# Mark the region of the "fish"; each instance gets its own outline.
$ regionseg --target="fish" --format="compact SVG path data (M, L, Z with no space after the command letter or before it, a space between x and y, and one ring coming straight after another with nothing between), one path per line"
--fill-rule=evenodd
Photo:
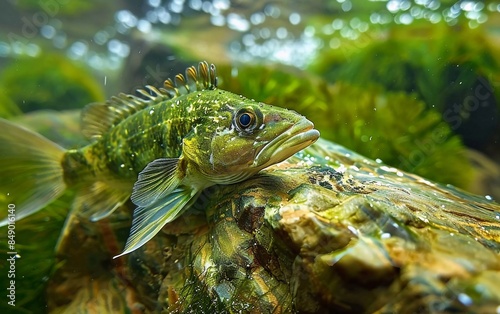
M150 85L138 90L139 96L121 93L104 102L88 104L81 112L82 133L91 143L79 148L65 149L38 134L4 119L0 119L0 161L1 167L0 200L16 205L18 220L37 212L61 196L66 189L73 189L76 195L72 205L83 216L95 222L110 215L130 199L135 206L130 233L122 253L113 257L115 258L131 253L149 241L167 224L176 219L193 204L204 189L217 184L227 185L243 181L267 167L283 161L316 141L320 135L311 121L294 111L262 103L218 88L215 65L202 61L197 65L186 68L185 73L164 81L163 87L157 88ZM6 218L0 222L0 227L9 223Z

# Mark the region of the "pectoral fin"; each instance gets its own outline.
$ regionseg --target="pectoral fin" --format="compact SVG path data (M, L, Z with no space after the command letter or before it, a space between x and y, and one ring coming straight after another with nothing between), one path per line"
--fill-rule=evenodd
M137 182L134 185L131 199L134 204L141 207L145 207L156 202L156 200L165 198L172 191L178 186L182 178L177 171L180 158L161 158L155 160L150 163L139 173Z
M115 258L125 255L137 249L154 237L161 229L164 225L174 220L181 215L184 210L188 208L187 204L192 200L196 199L199 191L185 187L178 187L165 196L157 197L156 201L146 206L140 206L135 209L133 221L130 234L124 249L122 253L114 257Z
M144 244L157 234L164 225L180 216L183 210L188 207L185 205L198 194L198 190L193 189L187 186L179 186L182 179L184 171L180 167L180 158L162 158L154 160L150 163L139 173L137 181L134 186L131 198L132 202L138 206L135 210L130 234L125 247L124 252L114 258L130 253Z

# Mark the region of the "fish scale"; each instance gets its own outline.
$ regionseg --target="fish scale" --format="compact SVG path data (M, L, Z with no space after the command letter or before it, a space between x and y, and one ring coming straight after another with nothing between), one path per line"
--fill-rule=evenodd
M130 178L135 181L139 172L151 161L160 157L179 157L182 152L182 139L196 126L199 119L199 112L204 115L207 111L203 103L198 104L198 111L189 113L187 109L193 101L191 96L181 101L174 99L167 99L138 112L129 117L117 125L108 133L103 135L100 140L79 150L74 150L70 154L81 155L81 157L70 157L81 161L82 165L86 165L88 170L94 172L100 172L104 175L116 176L118 178ZM75 164L68 167L74 168ZM211 105L211 109L216 108Z

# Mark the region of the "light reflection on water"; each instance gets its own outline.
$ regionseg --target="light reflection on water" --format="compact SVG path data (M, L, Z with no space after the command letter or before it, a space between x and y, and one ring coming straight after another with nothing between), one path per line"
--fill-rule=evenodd
M142 37L148 39L158 38L163 33L172 33L179 30L197 31L187 26L193 21L206 21L214 31L219 28L225 28L233 36L228 43L225 38L213 38L227 47L227 55L235 61L267 60L304 68L314 57L318 49L326 45L333 49L339 49L343 40L354 41L359 40L362 34L371 30L395 24L407 25L421 20L435 24L443 21L452 26L457 24L460 19L465 19L469 27L474 28L488 21L488 15L500 12L500 3L492 2L486 5L482 2L474 1L461 1L445 5L436 0L418 0L362 1L338 0L330 3L303 1L296 2L292 5L286 2L280 1L269 3L263 2L216 0L209 1L193 0L149 0L133 9L117 9L112 20L105 26L97 29L84 38L72 35L73 30L59 16L48 11L34 12L30 21L23 28L18 36L10 36L0 31L0 57L9 57L17 55L37 56L47 46L64 51L72 59L86 62L91 67L99 71L117 70L131 52L131 37ZM23 40L23 32L38 33L37 40ZM330 36L326 42L321 37L325 35ZM88 27L93 28L91 20ZM32 35L24 37L30 39Z

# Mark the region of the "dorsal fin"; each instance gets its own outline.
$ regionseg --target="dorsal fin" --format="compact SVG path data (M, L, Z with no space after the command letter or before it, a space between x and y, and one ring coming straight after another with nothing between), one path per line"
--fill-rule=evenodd
M117 96L114 96L104 103L93 103L88 105L83 109L81 117L82 129L83 135L89 139L94 140L98 139L116 125L128 117L141 110L149 106L157 104L162 101L178 97L195 91L210 90L216 89L217 85L216 68L213 64L210 65L205 61L198 63L198 70L193 66L186 69L185 74L178 74L174 77L175 83L169 78L164 83L164 87L157 89L156 87L148 85L143 89L136 90L145 98L139 97L122 93Z
M208 65L207 61L199 62L198 68L198 72L194 66L192 66L186 69L185 75L179 74L175 75L175 83L169 78L164 83L164 88L159 88L161 93L173 98L196 91L207 90L214 90L217 86L216 68L214 64Z

